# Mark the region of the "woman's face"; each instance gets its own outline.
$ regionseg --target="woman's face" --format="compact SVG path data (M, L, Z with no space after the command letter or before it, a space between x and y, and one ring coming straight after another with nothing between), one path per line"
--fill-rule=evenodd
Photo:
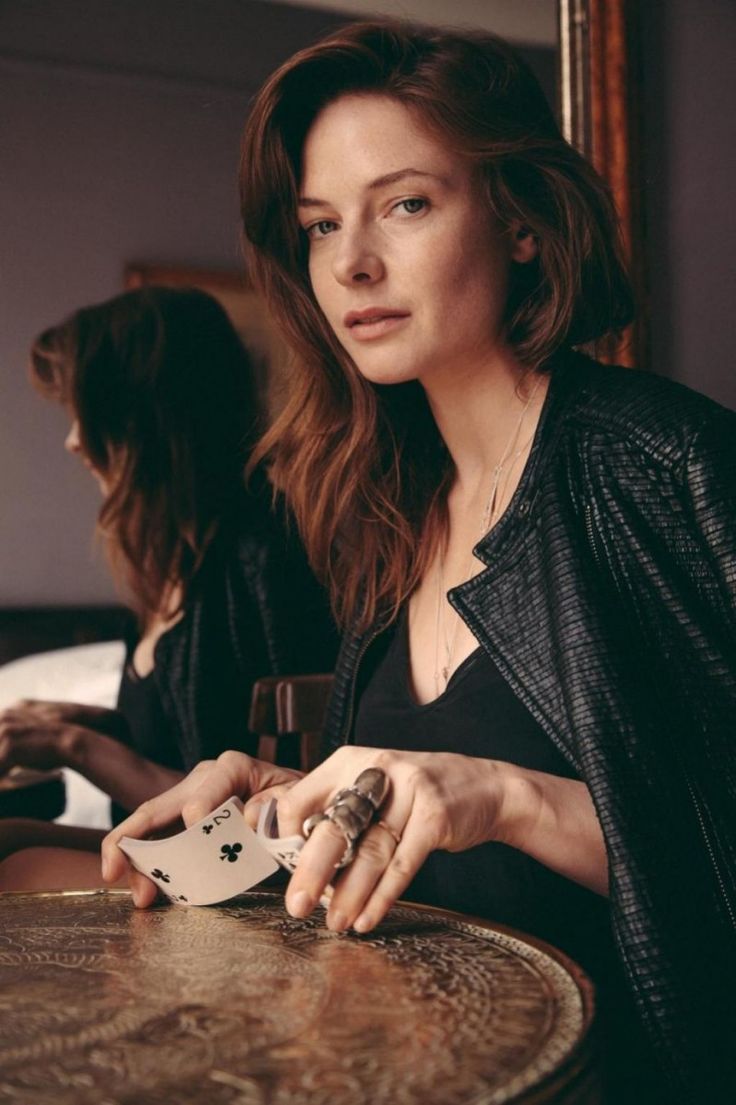
M97 482L103 495L107 495L109 491L108 483L105 476L93 466L86 456L81 444L79 421L74 416L69 430L64 442L64 448L71 454L80 458Z
M318 115L306 138L303 155L299 218L309 238L309 270L314 296L335 334L363 376L375 383L396 383L416 379L427 385L449 373L454 378L482 367L502 343L502 320L506 301L509 264L518 247L514 235L493 218L470 163L441 143L406 106L383 95L350 95L331 103Z

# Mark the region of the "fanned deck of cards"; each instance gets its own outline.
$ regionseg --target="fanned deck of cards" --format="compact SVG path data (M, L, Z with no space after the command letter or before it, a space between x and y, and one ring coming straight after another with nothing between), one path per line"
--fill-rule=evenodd
M118 845L136 869L153 881L172 902L182 905L208 905L223 902L250 889L278 870L279 865L292 873L305 839L300 836L277 838L276 803L273 799L263 805L256 833L243 820L243 803L234 795L206 817L182 832L164 839L146 840L122 837Z

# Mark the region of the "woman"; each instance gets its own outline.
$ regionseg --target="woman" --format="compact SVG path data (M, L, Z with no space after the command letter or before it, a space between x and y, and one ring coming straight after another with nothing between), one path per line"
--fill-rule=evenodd
M179 780L198 761L232 747L255 751L246 723L253 683L263 675L332 669L336 641L326 602L310 573L300 546L271 508L271 493L262 477L253 477L247 490L242 475L258 430L252 366L232 325L217 301L201 291L148 287L81 310L37 339L30 354L33 380L43 393L63 403L73 421L64 446L86 464L104 495L98 525L115 581L137 616L139 631L129 648L115 712L69 703L23 702L0 714L0 772L16 765L75 768L112 797L114 821ZM0 868L0 886L99 885L99 844L103 833L6 819L0 826L0 848L17 853ZM36 845L76 849L66 856L18 853L17 849Z
M369 765L387 773L390 794L336 884L326 922L334 930L370 931L400 896L481 914L551 939L594 974L619 1055L616 1100L719 1100L734 1067L726 1026L736 976L734 879L736 544L736 417L702 397L655 377L596 363L572 349L625 327L632 313L611 203L597 174L563 140L535 79L507 46L491 36L434 31L381 22L343 29L290 60L270 79L255 101L244 135L240 190L249 270L290 338L303 369L290 404L259 446L294 511L312 562L329 583L345 633L327 725L325 762L300 782L276 780L257 761L230 751L133 816L120 831L142 836L180 815L194 821L234 791L252 797L247 813L274 791L283 836L316 822L287 890L286 907L299 918L310 913L347 847L330 802ZM634 1005L674 1089L662 1091L635 1028ZM102 850L109 878L125 869L112 833ZM153 886L136 878L137 904L151 902Z

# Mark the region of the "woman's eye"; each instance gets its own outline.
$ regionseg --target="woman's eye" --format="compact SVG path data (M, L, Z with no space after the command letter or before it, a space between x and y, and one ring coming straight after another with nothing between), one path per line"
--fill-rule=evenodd
M411 215L417 214L427 206L427 201L421 198L414 197L400 201L395 208L402 209L406 214Z
M332 220L321 220L305 228L305 232L309 238L314 239L324 237L329 234L335 229L337 224Z

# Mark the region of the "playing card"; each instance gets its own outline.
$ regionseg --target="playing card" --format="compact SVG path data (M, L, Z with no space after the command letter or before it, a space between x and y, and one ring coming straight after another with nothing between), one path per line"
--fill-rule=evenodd
M277 803L276 798L262 804L257 825L256 834L259 844L283 867L289 872L293 872L297 864L300 852L305 842L305 838L298 834L293 836L281 838L277 836L278 831L277 816Z
M237 797L232 797L209 815L175 836L158 840L138 840L123 836L118 844L136 869L151 879L170 900L178 904L204 905L222 902L247 890L278 870L278 864L260 845L254 832L246 825L242 815L243 805Z
M272 799L262 804L257 825L256 836L259 843L281 866L291 873L296 868L301 850L306 842L304 837L300 835L285 837L278 837L277 808L277 799ZM328 885L319 900L324 909L328 908L333 891L333 887Z

